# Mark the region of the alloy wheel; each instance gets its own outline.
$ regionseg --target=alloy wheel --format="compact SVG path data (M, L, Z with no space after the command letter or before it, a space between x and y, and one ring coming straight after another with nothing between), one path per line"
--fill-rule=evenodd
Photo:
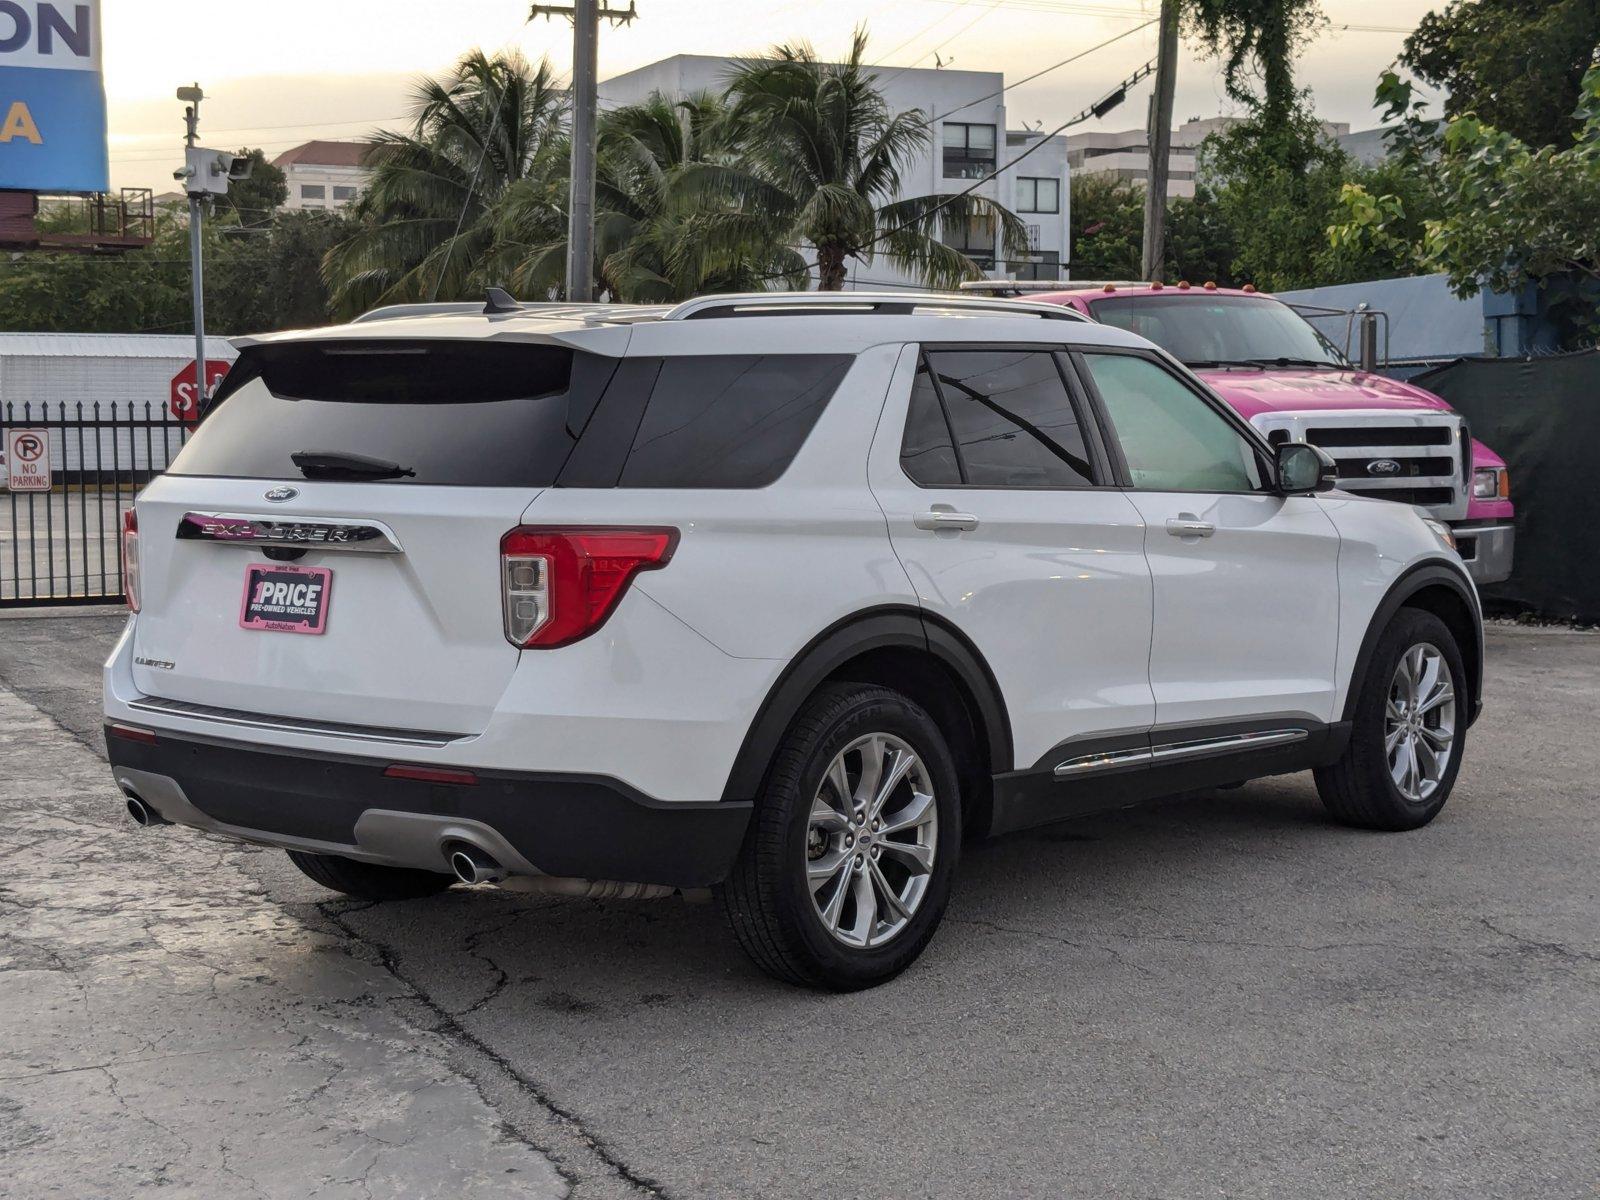
M834 756L813 799L807 827L806 860L807 884L817 915L831 937L856 949L880 947L900 934L914 917L927 891L936 852L938 828L937 806L928 766L907 742L888 733L871 733L853 741Z
M1385 749L1391 777L1396 787L1409 801L1426 802L1436 791L1448 769L1456 733L1456 701L1450 668L1441 651L1429 642L1412 646L1402 655L1390 685L1385 712Z

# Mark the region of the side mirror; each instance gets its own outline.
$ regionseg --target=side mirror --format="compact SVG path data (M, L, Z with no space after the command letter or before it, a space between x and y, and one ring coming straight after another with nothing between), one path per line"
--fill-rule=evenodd
M1318 447L1302 442L1291 442L1278 445L1276 463L1279 491L1285 494L1298 494L1324 492L1336 487L1338 479L1337 465L1332 457Z

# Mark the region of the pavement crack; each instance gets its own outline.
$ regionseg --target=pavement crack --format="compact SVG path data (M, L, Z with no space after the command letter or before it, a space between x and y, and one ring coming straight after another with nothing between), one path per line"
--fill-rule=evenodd
M1570 963L1600 963L1600 955L1575 949L1560 943L1531 938L1498 925L1489 917L1480 918L1480 923L1492 933L1509 940L1528 951L1548 954Z

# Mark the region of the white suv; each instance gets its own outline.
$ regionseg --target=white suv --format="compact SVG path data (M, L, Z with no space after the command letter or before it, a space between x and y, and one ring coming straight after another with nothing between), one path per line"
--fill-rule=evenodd
M1302 443L1272 448L1186 370L1141 338L1049 306L993 300L852 294L712 297L669 308L438 305L382 310L349 326L251 339L172 469L144 489L125 537L132 619L104 671L109 758L134 816L284 848L307 875L337 891L379 899L423 896L462 880L581 895L645 897L716 888L742 946L774 976L844 990L889 979L923 950L946 908L963 839L1308 767L1337 819L1382 830L1420 827L1446 802L1480 701L1481 619L1474 589L1443 528L1406 507L1330 491L1332 462Z

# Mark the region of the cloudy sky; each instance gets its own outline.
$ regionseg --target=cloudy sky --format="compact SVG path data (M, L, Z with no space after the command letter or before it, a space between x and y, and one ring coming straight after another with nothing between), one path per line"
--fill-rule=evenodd
M263 146L272 155L309 138L352 138L381 125L398 125L406 112L408 85L419 74L438 72L469 48L519 47L532 58L547 55L563 74L570 68L570 27L565 21L527 20L525 0L274 0L268 5L231 0L107 0L102 9L113 184L169 190L181 143L182 106L172 98L175 86L199 80L208 95L201 119L206 144ZM744 54L778 41L808 38L824 56L841 53L855 24L869 26L873 58L891 66L933 66L935 54L962 70L998 70L1015 80L1152 18L1157 0L638 0L639 21L601 33L601 78L677 53ZM1370 102L1374 79L1397 55L1405 33L1437 0L1322 0L1330 23L1298 65L1299 80L1313 89L1322 116L1361 128L1373 125ZM1153 25L1008 94L1010 122L1060 124L1154 54L1156 38ZM1231 112L1215 62L1202 61L1186 46L1177 91L1177 118ZM1121 129L1141 124L1148 85L1098 127Z

